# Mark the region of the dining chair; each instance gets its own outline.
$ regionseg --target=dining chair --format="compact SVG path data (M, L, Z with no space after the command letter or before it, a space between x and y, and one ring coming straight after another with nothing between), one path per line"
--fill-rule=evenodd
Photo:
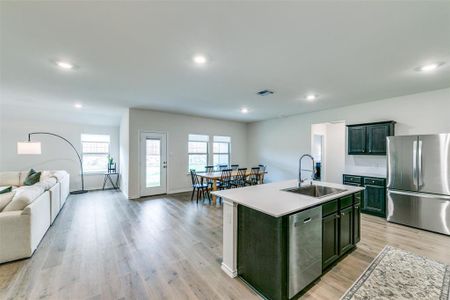
M191 169L190 171L193 191L192 190L191 200L192 202L195 192L197 192L196 198L196 202L198 203L200 194L202 197L203 200L205 196L205 193L207 197L210 203L211 203L211 198L209 194L209 186L201 181L197 175L195 170Z
M225 169L221 171L221 176L218 182L218 189L222 190L231 188L231 182L232 178L231 176L232 170L230 169Z
M232 186L235 187L244 187L246 184L245 180L246 176L247 168L238 168L238 170L237 174L232 181Z
M264 178L267 166L267 165L260 164L258 165L260 169L260 183L263 184L264 182Z
M251 185L256 185L259 183L260 175L260 167L252 167L251 170L250 174L247 179L246 182L246 184Z
M230 166L233 171L238 170L239 166L239 164L233 164Z
M219 165L219 170L222 171L226 169L228 169L228 165Z
M214 166L212 165L207 165L209 166L205 166L205 172L208 173L213 173L214 171ZM206 182L211 189L212 189L213 184L213 180L211 179L206 179Z

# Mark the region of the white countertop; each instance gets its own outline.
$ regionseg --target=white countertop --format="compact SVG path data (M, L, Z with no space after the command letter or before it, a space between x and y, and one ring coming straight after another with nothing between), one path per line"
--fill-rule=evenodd
M377 173L359 172L346 172L343 174L350 175L366 177L385 178L387 177L386 174Z
M276 182L240 188L211 192L216 195L234 202L262 212L275 217L279 217L315 206L343 196L363 190L365 188L339 184L314 181L314 185L320 185L347 190L344 192L338 193L320 198L316 198L286 191L282 191L282 189L297 187L297 180L290 180L288 181Z

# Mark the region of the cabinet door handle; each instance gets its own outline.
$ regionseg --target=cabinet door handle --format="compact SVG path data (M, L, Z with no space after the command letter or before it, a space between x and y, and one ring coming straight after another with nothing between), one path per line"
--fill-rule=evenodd
M308 223L312 220L311 217L306 218L303 222L304 224Z

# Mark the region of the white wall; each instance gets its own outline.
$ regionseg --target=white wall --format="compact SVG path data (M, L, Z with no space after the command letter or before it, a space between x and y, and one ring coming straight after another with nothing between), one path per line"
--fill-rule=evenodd
M77 150L81 153L81 143L80 139L82 133L101 134L109 134L111 138L111 146L110 153L117 162L119 155L119 128L114 126L102 126L86 125L56 121L51 121L20 119L16 117L12 119L2 115L0 122L0 171L29 170L31 167L37 170L56 169L63 169L69 172L71 176L70 190L77 190L81 188L80 169L78 158L73 150L67 143L56 137L51 136L37 135L32 137L32 141L41 141L42 145L42 155L18 155L16 151L17 141L26 141L29 132L40 131L45 131L55 133L64 137L74 144ZM102 187L103 179L103 175L85 174L85 189L98 189Z
M326 151L326 161L324 166L326 170L325 175L324 181L329 182L338 183L342 183L342 175L345 169L346 139L346 130L345 123L342 122L338 123L327 123L325 153Z
M190 134L222 135L231 137L231 162L239 164L243 166L247 166L247 124L243 123L206 118L148 110L134 109L130 109L129 116L129 177L128 198L139 198L139 135L140 131L149 131L166 132L168 139L168 159L167 182L168 193L191 190L191 183L188 174L188 156L187 152L188 136Z
M344 120L348 124L361 123L388 120L397 121L396 128L396 135L421 134L429 134L443 132L450 132L450 121L449 117L450 105L450 89L444 89L429 92L404 96L311 113L296 115L284 118L252 123L248 125L248 154L250 164L263 163L268 165L268 171L267 180L274 181L296 178L298 158L304 153L309 153L311 149L311 124L338 121ZM386 162L385 156L368 157L364 156L347 156L345 160L346 171L353 172L365 172L385 174Z
M120 130L119 135L120 143L119 141L120 147L120 158L119 160L121 168L120 169L120 187L123 194L128 197L129 173L129 129L130 131L129 124L129 111L128 108L122 116L120 124Z

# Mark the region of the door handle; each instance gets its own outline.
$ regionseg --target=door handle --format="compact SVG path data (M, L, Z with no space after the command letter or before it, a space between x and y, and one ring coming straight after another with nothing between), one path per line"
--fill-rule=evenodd
M308 223L312 220L311 217L306 218L303 222L304 224Z
M422 140L419 140L418 147L418 181L418 185L419 189L423 184L422 171Z
M412 166L413 170L413 180L415 188L418 188L417 175L417 140L413 141L413 162Z
M390 193L391 194L394 194L408 196L425 198L434 199L439 199L450 200L450 196L445 195L441 195L427 194L422 193L408 192L393 190L389 190L388 193L388 197Z

